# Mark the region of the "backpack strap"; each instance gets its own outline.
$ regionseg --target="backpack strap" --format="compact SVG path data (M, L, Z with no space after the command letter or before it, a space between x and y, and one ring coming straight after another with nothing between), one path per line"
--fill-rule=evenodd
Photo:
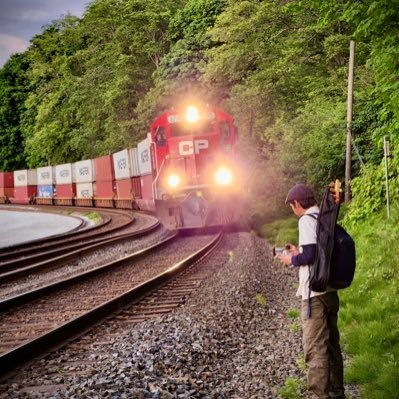
M319 213L307 213L309 214L305 214L300 217L307 216L311 216L312 218L317 220L319 215Z
M308 292L308 299L307 316L309 320L311 317L311 290L310 285L309 283ZM305 214L300 217L306 216L309 216L316 220L318 219L319 213L305 213ZM309 279L310 277L310 264L308 267L309 275Z

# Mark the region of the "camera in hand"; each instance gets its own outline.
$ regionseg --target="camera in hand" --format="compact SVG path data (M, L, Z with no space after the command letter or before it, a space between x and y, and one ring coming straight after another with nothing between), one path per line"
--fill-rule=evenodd
M288 254L290 247L290 245L287 245L283 247L273 247L272 252L273 250L273 257L280 254Z

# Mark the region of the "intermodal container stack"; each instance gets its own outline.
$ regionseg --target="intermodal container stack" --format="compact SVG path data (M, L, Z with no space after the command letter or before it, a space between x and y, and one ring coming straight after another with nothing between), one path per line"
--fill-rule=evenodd
M138 163L140 176L141 188L141 199L137 199L140 209L151 211L155 211L154 199L153 192L153 175L151 159L151 140L149 136L146 139L137 144L138 158Z
M37 192L36 203L41 204L52 205L54 197L55 191L55 169L51 165L46 167L41 167L37 169L37 185L38 183Z
M132 191L134 195L135 199L141 198L142 195L141 188L140 174L139 167L138 152L137 148L132 148L130 149L129 150L129 156L131 164L132 182Z
M0 203L4 204L8 202L10 198L14 197L14 176L13 172L0 172Z
M76 197L75 204L78 206L94 206L94 198L96 195L96 175L94 165L94 161L90 159L77 162L74 165L75 169L76 185Z
M113 161L112 155L108 155L100 157L94 159L94 164L96 176L96 188L95 205L98 207L103 207L114 208L114 198L116 194L116 186Z
M133 209L134 205L134 197L131 177L132 177L130 156L129 155L129 151L126 149L113 154L113 161L116 183L117 196L115 199L115 208L128 208Z
M16 204L28 204L33 203L34 199L37 194L37 170L35 169L32 170L26 169L22 170L14 171L14 197L9 199L11 203Z
M76 183L75 179L74 170L71 163L56 165L55 169L56 181L56 190L55 194L54 201L56 205L74 205L74 198L76 194Z

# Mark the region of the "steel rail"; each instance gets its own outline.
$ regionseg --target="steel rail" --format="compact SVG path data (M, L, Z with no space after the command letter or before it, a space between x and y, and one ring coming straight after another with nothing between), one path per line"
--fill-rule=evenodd
M83 219L81 224L70 231L41 238L35 239L21 243L0 248L0 259L15 254L15 251L23 251L24 249L29 250L31 246L44 243L51 242L78 235L85 232L96 230L109 224L113 219L107 216L104 221L91 227L81 229L82 225L86 222Z
M0 356L0 376L5 376L18 366L45 352L61 346L66 342L81 335L93 326L104 320L114 313L118 312L128 305L135 303L145 296L152 293L177 275L185 270L194 263L210 254L219 244L223 233L219 233L213 240L198 251L172 266L165 271L122 294L65 323L45 333L40 336L9 351ZM146 250L143 250L139 253L143 253Z
M23 256L27 256L41 250L48 250L52 248L55 248L60 245L59 241L66 240L65 243L79 242L82 238L82 236L87 236L90 232L94 232L88 237L100 237L122 229L135 221L133 214L128 222L101 232L95 232L94 231L106 226L112 222L112 218L108 217L104 222L89 228L83 229L78 231L63 233L58 235L23 243L10 247L0 248L0 262L3 263L15 258L19 258Z
M89 243L81 243L35 255L25 258L19 259L15 261L0 264L0 284L12 281L21 277L46 270L53 269L66 263L74 260L78 258L82 255L99 249L113 243L120 242L133 238L144 236L161 226L159 221L153 225L138 231L128 233L124 233L114 237L108 238L100 238Z
M156 249L158 249L163 245L171 241L177 237L178 233L175 234L157 243L128 255L120 259L109 262L103 265L78 274L63 280L51 283L33 290L4 299L0 301L0 312L8 310L13 307L22 305L39 298L47 294L58 291L63 288L75 284L102 272L102 271L121 266L131 261L147 255Z

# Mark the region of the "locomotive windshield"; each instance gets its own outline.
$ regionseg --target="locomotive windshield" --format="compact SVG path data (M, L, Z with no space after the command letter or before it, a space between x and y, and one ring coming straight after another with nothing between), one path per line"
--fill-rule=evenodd
M171 124L171 137L179 137L184 136L197 135L210 134L215 132L215 121L202 121L201 123L189 124L181 122Z

